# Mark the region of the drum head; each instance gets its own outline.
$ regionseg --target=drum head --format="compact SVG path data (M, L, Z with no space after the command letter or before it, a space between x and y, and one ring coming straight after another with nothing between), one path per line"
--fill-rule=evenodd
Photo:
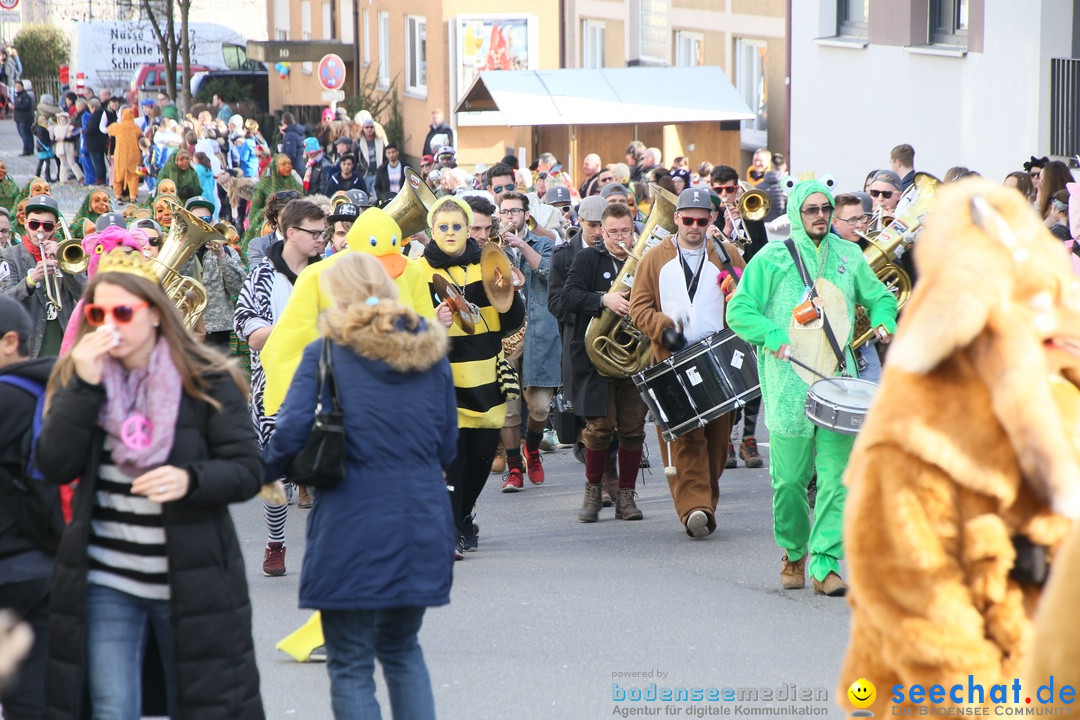
M855 378L843 377L837 377L826 380L819 380L812 385L810 393L830 405L837 407L860 409L865 410L869 408L878 389L878 385L869 381Z

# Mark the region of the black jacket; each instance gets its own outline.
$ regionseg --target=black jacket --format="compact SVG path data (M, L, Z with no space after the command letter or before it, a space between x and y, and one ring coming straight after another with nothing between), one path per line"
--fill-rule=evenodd
M34 100L30 92L25 90L14 93L14 100L13 105L14 109L13 118L16 122L22 122L26 123L33 122L35 105Z
M24 437L34 417L37 398L20 388L0 381L0 406L4 409L0 416L0 582L20 582L52 576L53 558L38 549L21 534L11 511L10 494L17 491L12 484L13 479L23 476L27 460L22 453ZM13 375L38 382L44 387L47 382L56 358L49 357L29 360L0 368L0 375Z
M166 463L189 470L192 484L186 498L163 505L180 709L176 720L260 719L264 717L251 632L251 609L241 550L227 505L251 499L259 491L265 470L244 394L225 376L209 377L210 395L221 404L221 411L186 394L182 396L173 448ZM104 435L96 420L106 397L103 386L92 386L77 378L54 394L37 447L64 450L39 453L41 469L47 480L60 484L80 475L73 504L73 518L64 535L56 560L51 612L46 692L51 720L87 716L83 701L86 688L86 600L88 561L87 548Z
M384 162L376 172L376 177L374 187L374 191L376 196L393 191L390 185L389 168L388 163ZM401 169L401 188L406 182L404 172L407 166L399 161L399 166Z
M107 144L108 135L100 131L100 123L104 112L104 108L100 108L92 112L84 134L84 140L87 150L91 152L104 152Z
M601 316L603 311L602 296L609 291L623 263L615 259L601 246L580 249L576 254L562 289L562 311L565 316L573 316L573 332L569 348L569 358L572 371L572 401L575 413L582 417L595 417L607 415L608 410L608 397L609 379L599 374L589 357L585 348L585 336L590 321Z
M325 194L326 189L331 176L333 174L334 166L324 152L318 161L311 168L311 172L307 194Z
M452 129L444 120L438 127L430 128L425 139L423 155L434 155L437 153L441 146L431 147L431 139L438 134L445 134L447 138L446 146L454 146L454 135Z
M361 189L366 191L366 187L363 180L363 176L354 171L353 175L347 179L341 179L339 170L331 175L326 184L324 194L331 196L339 190L344 190Z

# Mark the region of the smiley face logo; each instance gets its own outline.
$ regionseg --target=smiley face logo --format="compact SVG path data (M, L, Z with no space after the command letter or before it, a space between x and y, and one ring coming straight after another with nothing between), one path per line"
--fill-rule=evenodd
M876 698L876 688L872 683L864 678L860 678L852 683L848 690L848 698L852 705L858 708L866 708L872 705Z

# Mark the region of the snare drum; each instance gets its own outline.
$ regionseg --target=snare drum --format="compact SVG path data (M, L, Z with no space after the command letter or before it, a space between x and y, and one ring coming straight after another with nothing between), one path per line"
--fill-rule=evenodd
M664 440L669 441L708 423L760 396L756 356L751 346L739 338L728 328L712 335L633 376L634 381L657 422Z
M805 411L808 418L817 426L844 434L854 435L858 433L863 424L879 386L871 381L848 377L835 377L817 381L811 385L805 403Z

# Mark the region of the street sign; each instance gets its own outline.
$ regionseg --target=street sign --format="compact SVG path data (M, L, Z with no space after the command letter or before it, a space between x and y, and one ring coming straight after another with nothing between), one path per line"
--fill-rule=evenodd
M341 90L344 85L345 79L345 66L341 57L333 53L328 53L319 61L317 74L320 83L324 89L330 91Z
M22 18L21 10L18 8L20 0L0 0L0 21L5 22L19 22Z
M324 90L321 94L321 99L325 102L339 102L344 100L345 96L344 91L338 90Z

